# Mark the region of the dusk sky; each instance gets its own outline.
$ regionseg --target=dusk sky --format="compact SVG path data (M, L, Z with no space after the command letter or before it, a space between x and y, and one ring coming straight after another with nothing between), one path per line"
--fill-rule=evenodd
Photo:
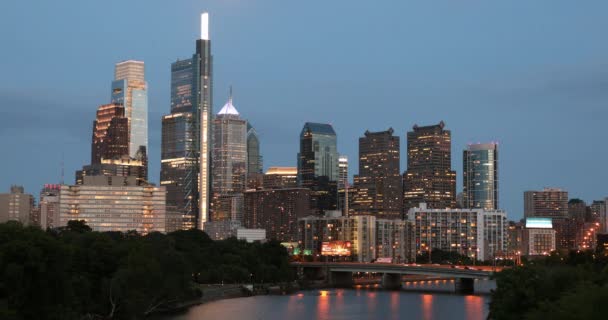
M483 1L479 0L411 1L286 1L282 0L166 1L1 1L0 5L0 149L2 153L0 192L8 192L11 183L25 185L26 191L37 196L43 184L60 182L62 157L65 163L65 183L74 183L74 171L90 162L91 129L97 106L110 102L110 89L115 62L128 59L145 60L149 99L149 131L150 181L159 183L161 116L170 112L170 64L179 58L190 58L195 49L201 11L210 12L212 48L214 56L214 113L226 102L230 84L234 89L234 106L260 133L264 166L295 166L301 128L306 121L332 123L338 135L338 151L350 158L350 176L358 171L358 139L366 130L379 131L392 127L401 139L401 172L406 168L406 133L414 124L431 125L443 120L452 132L452 168L457 171L457 189L462 190L462 151L468 143L499 141L500 208L508 210L509 219L519 219L523 213L523 192L548 186L565 188L574 197L589 201L608 196L607 144L608 100L608 1Z

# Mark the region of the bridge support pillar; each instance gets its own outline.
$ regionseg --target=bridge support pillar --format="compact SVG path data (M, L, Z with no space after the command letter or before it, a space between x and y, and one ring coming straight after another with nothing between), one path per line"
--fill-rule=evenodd
M459 278L461 279L456 279L454 283L455 285L455 289L456 293L461 294L473 294L474 292L474 279L470 278Z
M384 273L382 277L381 284L381 285L384 289L391 290L397 290L401 289L402 285L402 278L401 274L388 273Z
M351 288L354 284L353 278L352 276L352 272L336 271L330 271L329 274L329 283L332 287L341 288Z

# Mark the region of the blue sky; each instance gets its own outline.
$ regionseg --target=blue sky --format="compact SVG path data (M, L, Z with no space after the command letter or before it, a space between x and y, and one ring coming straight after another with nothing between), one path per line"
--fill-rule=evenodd
M445 121L453 136L453 168L457 171L459 191L462 184L462 149L470 142L500 141L500 204L513 220L523 216L523 191L550 186L566 188L572 196L589 201L608 196L606 125L608 118L608 1L579 2L555 0L519 1L446 0L442 1L300 1L263 0L185 1L26 1L0 2L0 148L2 155L0 190L8 191L10 184L23 184L28 192L37 194L43 184L59 182L62 157L65 163L65 182L73 183L74 171L90 161L91 128L97 106L109 102L114 63L127 59L144 59L149 87L149 141L151 181L158 182L160 155L160 117L169 112L170 64L178 58L189 58L199 33L199 13L210 11L215 68L214 109L219 110L227 98L229 85L234 86L234 105L260 132L265 166L296 164L299 131L305 121L331 122L338 134L338 150L351 158L351 175L357 171L358 138L365 132L393 128L402 140L402 172L405 168L405 134L414 124L425 125Z

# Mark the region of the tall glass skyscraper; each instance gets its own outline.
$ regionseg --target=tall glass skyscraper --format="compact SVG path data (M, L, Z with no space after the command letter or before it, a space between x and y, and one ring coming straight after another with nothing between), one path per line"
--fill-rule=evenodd
M247 122L241 118L238 112L233 105L232 100L232 95L228 101L216 116L213 122L213 139L212 158L213 194L212 221L231 220L240 221L243 209L243 193L245 189L247 173Z
M248 122L247 125L247 145L248 167L248 173L255 173L259 174L263 173L263 163L261 154L260 149L260 141L257 132L253 126Z
M209 19L207 13L202 13L201 18L201 38L196 41L196 50L191 59L179 60L171 65L171 114L164 116L162 122L161 171L161 185L167 186L167 199L168 211L174 210L166 215L174 222L167 224L167 229L186 229L197 228L202 229L209 216L209 208L211 179L210 175L211 157L212 83L212 66L211 43L209 39Z
M298 182L299 186L308 187L316 177L325 176L330 181L337 181L339 177L338 163L337 140L336 134L333 128L330 124L313 123L306 122L302 130L300 136L300 152L298 155Z
M494 143L487 143L483 144L471 144L463 153L463 206L466 208L481 208L489 210L498 209L498 144Z
M147 154L148 144L148 109L147 86L144 74L144 61L128 60L117 63L115 67L115 78L112 85L111 99L112 103L122 104L125 109L125 115L128 119L129 125L129 156L132 158L140 158Z
M335 210L337 207L338 197L337 182L339 178L339 171L336 133L330 124L311 123L307 121L302 130L300 136L300 151L298 154L298 186L311 189L311 209L317 213L321 213L327 210Z

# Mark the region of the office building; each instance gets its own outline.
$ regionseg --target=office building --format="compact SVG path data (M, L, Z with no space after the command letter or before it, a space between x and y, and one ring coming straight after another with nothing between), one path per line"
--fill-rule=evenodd
M147 163L148 137L148 107L147 84L145 80L144 67L144 61L128 60L120 62L115 65L115 77L112 83L111 100L113 104L121 104L124 108L124 115L128 120L128 155L132 158L138 158Z
M467 149L463 151L463 208L480 208L490 210L494 210L498 209L498 143L486 143L484 144L470 144Z
M247 162L248 168L247 170L249 174L256 173L263 173L263 159L260 150L260 141L257 132L253 126L249 122L247 125Z
M423 126L414 125L413 130L407 133L407 170L403 173L404 205L404 212L417 206L421 203L426 203L428 208L454 208L456 204L456 172L451 170L451 132L444 129L445 125L442 120L438 125Z
M24 225L28 225L32 224L31 217L34 206L34 197L30 194L25 194L23 186L12 185L10 188L10 193L0 193L0 224L9 221L19 221Z
M142 234L153 232L165 232L166 214L166 202L165 188L150 185L138 186L134 178L128 177L86 176L82 185L62 185L59 192L59 221L58 226L66 226L69 220L83 220L95 231L116 231L125 232L134 230ZM112 180L118 180L122 183L117 183Z
M201 34L200 39L196 41L196 50L191 59L179 60L171 64L171 113L162 118L161 172L160 185L167 187L167 205L174 209L176 216L172 220L183 220L180 229L203 228L204 223L208 220L210 207L211 171L211 155L212 87L212 67L211 42L209 36L209 18L207 13L202 13L201 18Z
M213 200L211 221L234 219L234 214L239 215L243 213L235 210L242 210L242 194L246 186L248 160L247 155L247 122L241 118L233 103L232 95L230 95L229 100L218 113L213 121L212 175L213 189ZM240 204L235 202L240 200Z
M96 118L93 124L91 164L97 164L101 163L102 159L116 159L129 154L129 120L125 114L125 106L113 103L99 106L96 114Z
M364 137L359 138L359 174L355 176L354 185L357 192L353 197L352 207L355 214L373 215L378 217L399 218L402 212L402 181L400 172L399 137L393 135L394 130L390 127L387 131L375 132L366 131Z
M298 174L297 181L299 187L309 188L311 191L311 208L317 213L321 213L327 210L335 210L337 207L337 182L339 178L338 162L337 141L336 133L331 125L325 124L306 122L302 130L300 136L300 151L298 154Z
M506 212L499 210L471 209L430 209L423 203L418 207L408 210L408 220L414 224L416 250L418 254L435 250L439 250L456 253L480 260L487 260L506 253L507 245L507 227Z
M273 189L296 188L297 186L297 167L270 167L266 172L263 177L263 189Z
M287 188L283 189L248 190L244 193L245 203L243 222L243 227L251 229L265 229L267 238L282 241L296 241L297 237L297 222L299 218L304 217L310 214L310 190L303 188Z

